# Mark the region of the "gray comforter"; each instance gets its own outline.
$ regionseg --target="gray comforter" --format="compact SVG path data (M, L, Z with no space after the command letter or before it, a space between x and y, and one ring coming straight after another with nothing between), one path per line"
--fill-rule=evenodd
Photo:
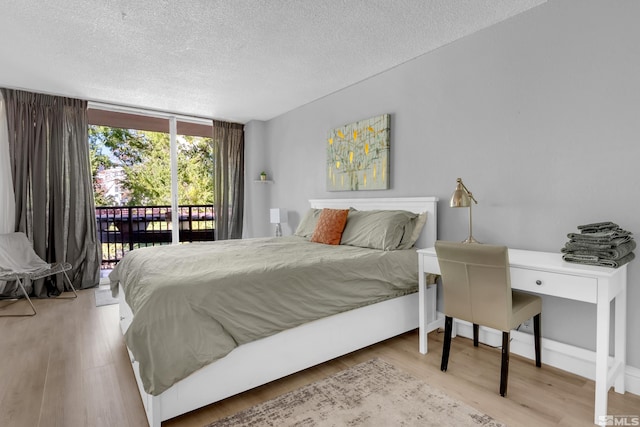
M150 394L157 395L198 369L226 355L237 346L327 316L416 291L418 279L417 257L414 249L397 251L382 251L342 245L333 246L309 242L299 236L221 241L210 243L152 247L137 249L127 254L110 274L112 291L117 292L118 282L123 286L126 300L135 315L125 335L126 342L140 366L140 372L145 390Z

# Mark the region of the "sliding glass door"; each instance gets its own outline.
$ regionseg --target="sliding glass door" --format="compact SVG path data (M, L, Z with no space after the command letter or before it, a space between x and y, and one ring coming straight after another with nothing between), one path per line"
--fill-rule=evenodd
M198 241L208 241L214 239L212 132L211 122L172 117L160 117L136 113L93 108L89 110L89 143L91 148L98 227L103 245L103 268L110 268L128 251L141 246Z

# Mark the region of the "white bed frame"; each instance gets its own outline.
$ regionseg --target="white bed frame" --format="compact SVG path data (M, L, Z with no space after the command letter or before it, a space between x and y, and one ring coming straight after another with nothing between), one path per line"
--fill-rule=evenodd
M152 396L144 391L139 373L138 362L131 357L133 369L150 427L161 427L161 422L291 374L411 330L418 328L418 292L409 295L385 301L314 321L238 347L225 357L195 372L157 396ZM359 210L386 209L400 209L419 213L427 211L427 222L416 245L421 248L434 246L437 232L437 197L414 197L410 198L324 199L309 200L312 208L355 208ZM119 291L121 327L123 334L131 323L132 313L124 298L124 292Z

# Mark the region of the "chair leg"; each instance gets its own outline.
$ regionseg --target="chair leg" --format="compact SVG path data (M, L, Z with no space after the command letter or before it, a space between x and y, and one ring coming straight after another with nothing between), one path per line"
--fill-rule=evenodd
M0 317L16 317L35 316L37 313L35 307L32 302L21 279L17 278L16 281L18 283L19 287L22 291L33 312L34 313L28 314L6 314L0 315Z
M78 297L76 290L67 274L67 272L66 271L62 271L66 280L70 286L74 296L67 296L65 297L61 296L57 296L56 299L74 299Z
M541 321L540 323L541 317L541 313L535 315L533 319L534 323L534 338L535 352L536 366L541 368Z
M447 372L449 355L450 351L452 330L453 326L453 318L445 315L445 334L443 346L441 365L441 371Z
M500 394L503 398L506 395L508 378L509 362L509 354L510 336L510 332L503 332L502 339L502 354L501 369L500 390Z
M474 323L473 326L473 340L474 347L478 347L479 341L479 325Z

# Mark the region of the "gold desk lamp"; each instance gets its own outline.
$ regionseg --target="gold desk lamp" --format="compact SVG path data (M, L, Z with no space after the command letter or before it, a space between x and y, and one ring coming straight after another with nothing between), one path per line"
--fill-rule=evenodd
M472 232L472 201L477 204L477 200L473 196L471 192L467 189L463 182L461 178L457 178L457 185L455 191L454 191L450 200L450 207L456 208L463 207L469 207L469 237L461 243L480 243L473 237Z

